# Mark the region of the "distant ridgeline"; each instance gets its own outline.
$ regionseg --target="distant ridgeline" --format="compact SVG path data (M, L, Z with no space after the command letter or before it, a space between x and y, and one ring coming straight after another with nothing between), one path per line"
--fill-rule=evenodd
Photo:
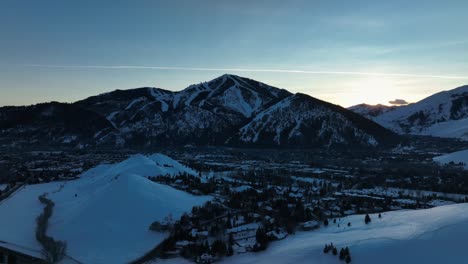
M148 148L162 146L209 146L280 147L319 147L334 148L354 146L373 148L391 146L400 143L400 138L397 134L362 116L344 108L317 99L304 94L296 94L253 80L233 75L223 75L211 81L191 86L179 92L174 92L156 88L141 88L126 90L119 90L95 96L70 104L54 102L29 106L0 108L0 147L55 146L70 148L113 147Z

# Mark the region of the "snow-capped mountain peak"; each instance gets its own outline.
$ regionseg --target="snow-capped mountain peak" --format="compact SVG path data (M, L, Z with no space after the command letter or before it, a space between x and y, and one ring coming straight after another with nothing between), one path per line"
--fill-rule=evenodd
M52 132L38 133L37 142L50 140L71 146L83 147L87 144L106 144L112 146L137 146L142 147L176 145L223 145L227 144L281 146L308 146L359 145L374 146L383 141L382 134L391 138L395 135L372 122L347 110L303 94L295 94L251 79L229 74L225 74L210 81L191 85L183 90L176 92L155 88L146 87L128 90L116 90L112 92L91 97L74 103L69 107L89 113L102 122L102 126L91 126L84 143L78 127L71 133ZM9 115L7 109L0 109L0 117L5 113L8 117L0 121L0 128L5 127L12 129L0 134L0 138L25 134L26 142L30 142L31 134L22 133L24 125L30 126L33 131L41 131L33 121L18 127L14 125L20 121ZM19 108L15 110L29 114L32 108Z
M366 108L360 105L349 108L353 111L372 119L383 126L399 133L439 136L440 137L452 137L464 139L468 139L468 84L448 91L443 91L430 96L418 102L404 106L400 106L395 108L382 108L379 112L375 112L372 108Z

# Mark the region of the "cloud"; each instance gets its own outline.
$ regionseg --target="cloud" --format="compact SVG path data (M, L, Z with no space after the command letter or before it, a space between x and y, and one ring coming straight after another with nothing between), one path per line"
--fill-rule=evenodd
M406 100L402 99L396 99L392 101L389 101L390 104L395 105L405 105L409 103Z
M27 67L50 68L76 68L99 69L141 69L164 70L193 71L217 71L226 73L233 72L259 72L282 73L314 74L331 75L352 75L375 76L411 77L420 78L458 79L468 79L468 76L435 75L429 74L396 73L370 72L348 71L318 71L306 70L284 69L256 69L234 68L216 68L194 67L183 67L161 66L153 66L117 65L51 65L32 64L28 65L22 65Z

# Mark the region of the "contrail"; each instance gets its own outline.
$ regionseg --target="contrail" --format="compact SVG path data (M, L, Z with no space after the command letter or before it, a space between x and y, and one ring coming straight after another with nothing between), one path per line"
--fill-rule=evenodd
M259 72L282 73L314 74L341 75L354 75L377 76L411 77L424 78L455 79L468 79L468 76L459 76L437 75L414 74L398 73L367 72L351 71L317 71L301 70L279 69L255 69L233 68L207 68L185 67L152 66L123 66L101 65L47 65L33 64L24 66L31 67L54 68L76 68L99 69L143 69L166 70L193 71L211 71L234 72Z

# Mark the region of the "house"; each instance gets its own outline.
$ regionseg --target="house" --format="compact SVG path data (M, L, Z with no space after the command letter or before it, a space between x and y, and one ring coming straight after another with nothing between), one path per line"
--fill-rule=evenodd
M303 230L307 231L319 228L320 226L319 222L315 221L310 221L303 223L301 226Z
M47 263L42 257L41 252L31 249L26 248L19 245L13 244L7 243L9 242L0 241L0 264L43 264Z

